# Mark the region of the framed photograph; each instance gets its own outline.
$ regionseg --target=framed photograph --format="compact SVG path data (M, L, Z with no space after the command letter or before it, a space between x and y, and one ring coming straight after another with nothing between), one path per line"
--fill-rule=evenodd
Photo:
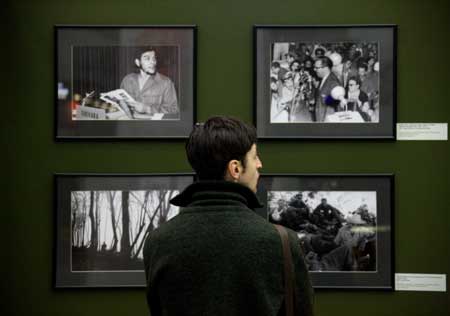
M396 45L397 29L395 25L282 26L256 25L254 29L254 116L259 138L339 139L395 139L396 107Z
M394 290L394 176L382 174L364 175L313 175L301 174L279 175L263 175L260 180L258 194L265 206L269 221L290 228L296 232L315 288L371 289Z
M56 110L56 139L81 139L178 138L187 138L195 122L196 116L196 26L82 26L58 25L55 28L56 88L55 98Z
M142 249L146 238L151 231L178 214L179 208L170 204L169 200L193 182L193 174L123 175L113 175L101 174L97 175L57 174L55 178L56 193L55 198L55 223L56 227L55 250L55 276L54 283L56 288L75 287L142 287L146 286Z

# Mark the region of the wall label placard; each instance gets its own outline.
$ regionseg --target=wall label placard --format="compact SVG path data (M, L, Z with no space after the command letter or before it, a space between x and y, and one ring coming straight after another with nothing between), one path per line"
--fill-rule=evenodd
M442 292L446 292L446 274L415 274L399 273L395 273L395 287L396 291L425 291Z
M397 123L397 140L448 140L448 123Z

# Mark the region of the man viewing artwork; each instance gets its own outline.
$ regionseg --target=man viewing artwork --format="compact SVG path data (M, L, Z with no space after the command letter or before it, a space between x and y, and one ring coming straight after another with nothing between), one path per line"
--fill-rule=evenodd
M198 182L191 185L171 200L172 204L181 208L179 214L149 234L144 247L144 258L147 286L147 300L152 316L167 315L201 315L246 316L250 315L269 316L285 315L284 298L284 261L281 239L275 227L254 211L262 206L255 194L262 165L257 149L255 128L233 118L225 117L212 117L204 123L195 125L186 144L187 157L198 178ZM306 265L296 234L288 229L288 235L294 267L295 315L313 315L313 294Z

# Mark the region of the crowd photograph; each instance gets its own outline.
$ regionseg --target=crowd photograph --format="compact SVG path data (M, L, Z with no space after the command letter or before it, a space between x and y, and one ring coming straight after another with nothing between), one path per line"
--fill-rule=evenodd
M276 42L271 45L270 82L269 88L271 97L270 123L379 123L380 112L379 95L380 97L379 81L380 75L379 42Z
M294 230L297 234L299 242L304 252L309 271L355 272L360 271L377 271L377 208L375 191L269 191L268 196L269 218L270 222L284 226Z

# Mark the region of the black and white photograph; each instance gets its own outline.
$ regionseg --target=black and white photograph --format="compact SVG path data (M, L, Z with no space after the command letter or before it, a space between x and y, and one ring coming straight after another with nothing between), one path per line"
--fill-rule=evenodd
M82 47L73 47L73 92L71 100L73 120L157 120L168 119L179 120L178 92L180 83L179 76L179 55L177 46L123 47L119 46L99 47L80 46Z
M193 174L152 174L148 175L106 174L56 174L55 179L56 192L55 207L56 237L55 242L55 287L144 287L145 283L143 249L146 238L151 232L179 214L179 208L170 204L170 200L178 194L187 186L193 182Z
M379 75L380 63L378 59L378 42L307 43L274 43L272 47L272 55L270 69L270 80L271 104L271 123L304 123L308 122L327 123L378 123L380 107L379 102Z
M258 197L264 203L268 221L289 228L297 235L298 245L302 250L314 288L331 288L354 289L363 288L389 290L393 290L394 245L393 241L394 201L394 177L390 174L262 174L258 188Z
M121 138L186 137L194 122L195 112L196 26L55 26L57 87L56 138Z
M394 138L396 66L396 27L392 25L354 26L269 26L261 25L254 27L255 53L255 121L259 137L268 138Z
M72 256L71 271L109 271L132 270L142 270L143 264L143 256L142 251L145 240L149 233L179 213L178 207L172 206L169 202L172 197L180 192L177 190L150 190L146 191L71 191L71 239L72 243L71 252Z
M376 233L377 229L376 216L376 192L328 191L268 191L269 218L270 222L284 226L296 231L300 242L304 250L306 262L310 271L376 271Z

